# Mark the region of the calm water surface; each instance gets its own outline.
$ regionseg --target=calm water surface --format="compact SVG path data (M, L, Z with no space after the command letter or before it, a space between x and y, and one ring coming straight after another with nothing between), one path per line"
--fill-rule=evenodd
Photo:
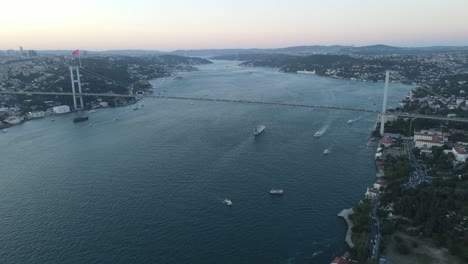
M134 112L132 107L102 109L90 115L90 122L72 123L73 114L45 118L9 128L9 132L0 135L0 263L237 263L328 263L335 255L344 253L345 223L335 215L344 208L350 208L362 197L366 187L373 182L375 174L373 163L374 150L365 146L376 117L372 114L265 105L254 105L211 102L144 99L142 108ZM181 73L182 80L167 78L154 81L156 92L167 95L317 104L376 109L381 106L383 84L370 84L324 78L308 75L284 74L272 69L238 67L232 62L219 62L201 67L199 72ZM391 84L388 105L394 107L409 90L407 86ZM265 133L254 139L251 131L259 124L267 125ZM284 197L272 197L267 193L272 187L285 189ZM222 201L227 196L234 202L232 207L225 206ZM314 138L314 132L324 130L323 137ZM346 124L349 119L357 120L351 125ZM322 152L327 148L332 152L327 155Z

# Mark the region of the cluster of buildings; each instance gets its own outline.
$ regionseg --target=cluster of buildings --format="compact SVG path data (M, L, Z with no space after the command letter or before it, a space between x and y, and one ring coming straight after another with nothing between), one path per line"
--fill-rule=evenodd
M325 73L326 76L337 78L344 78L357 81L368 82L379 82L383 81L383 76L374 74L388 70L392 70L391 81L396 82L415 85L432 86L440 81L441 76L465 73L465 66L468 62L468 52L450 52L445 53L426 55L351 55L357 58L364 60L366 62L358 63L353 63L352 66L343 66L327 69Z

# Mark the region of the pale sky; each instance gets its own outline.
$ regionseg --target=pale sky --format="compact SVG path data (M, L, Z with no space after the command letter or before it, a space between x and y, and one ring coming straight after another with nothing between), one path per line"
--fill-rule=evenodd
M362 45L383 44L401 46L468 45L468 0L228 0L81 0L77 1L49 0L7 0L1 2L0 29L0 49L17 49L20 45L27 49L77 49L88 50L133 49L164 50L214 48L271 48L302 45Z

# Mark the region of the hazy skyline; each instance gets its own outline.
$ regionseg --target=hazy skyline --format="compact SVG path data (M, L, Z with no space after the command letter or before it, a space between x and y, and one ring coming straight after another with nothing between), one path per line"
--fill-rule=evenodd
M17 49L20 45L27 49L81 49L86 50L131 49L170 50L179 49L224 48L271 48L302 45L360 45L385 44L399 46L468 45L468 0L414 0L410 1L396 0L331 0L327 1L307 0L274 1L258 0L217 1L211 0L186 1L178 0L165 1L133 0L112 1L108 0L97 1L87 0L66 3L58 0L45 0L41 1L27 0L18 2L9 1L1 4L3 13L0 17L0 49Z

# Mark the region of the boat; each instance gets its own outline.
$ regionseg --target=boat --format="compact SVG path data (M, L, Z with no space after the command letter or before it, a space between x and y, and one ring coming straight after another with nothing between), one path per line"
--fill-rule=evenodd
M87 121L89 119L88 116L79 116L81 117L77 117L73 119L74 124L75 123Z
M297 71L298 74L316 74L315 70L311 71L308 71L304 69L303 71Z
M328 148L327 150L326 148L323 153L324 154L328 154L329 152Z
M315 133L314 136L315 137L319 137L323 134L319 131Z
M2 132L3 133L7 133L9 131L7 129L3 129Z
M230 199L226 198L223 200L223 204L224 203L228 206L232 206L232 201Z
M350 119L350 120L347 121L348 124L352 124L354 121Z
M258 126L258 127L254 129L254 131L253 135L256 136L260 134L264 131L266 127L263 125L262 125Z
M275 195L283 195L284 193L285 192L281 189L271 189L269 192L270 194Z
M96 111L94 110L89 110L91 111L87 112L91 114L92 113L96 113Z

